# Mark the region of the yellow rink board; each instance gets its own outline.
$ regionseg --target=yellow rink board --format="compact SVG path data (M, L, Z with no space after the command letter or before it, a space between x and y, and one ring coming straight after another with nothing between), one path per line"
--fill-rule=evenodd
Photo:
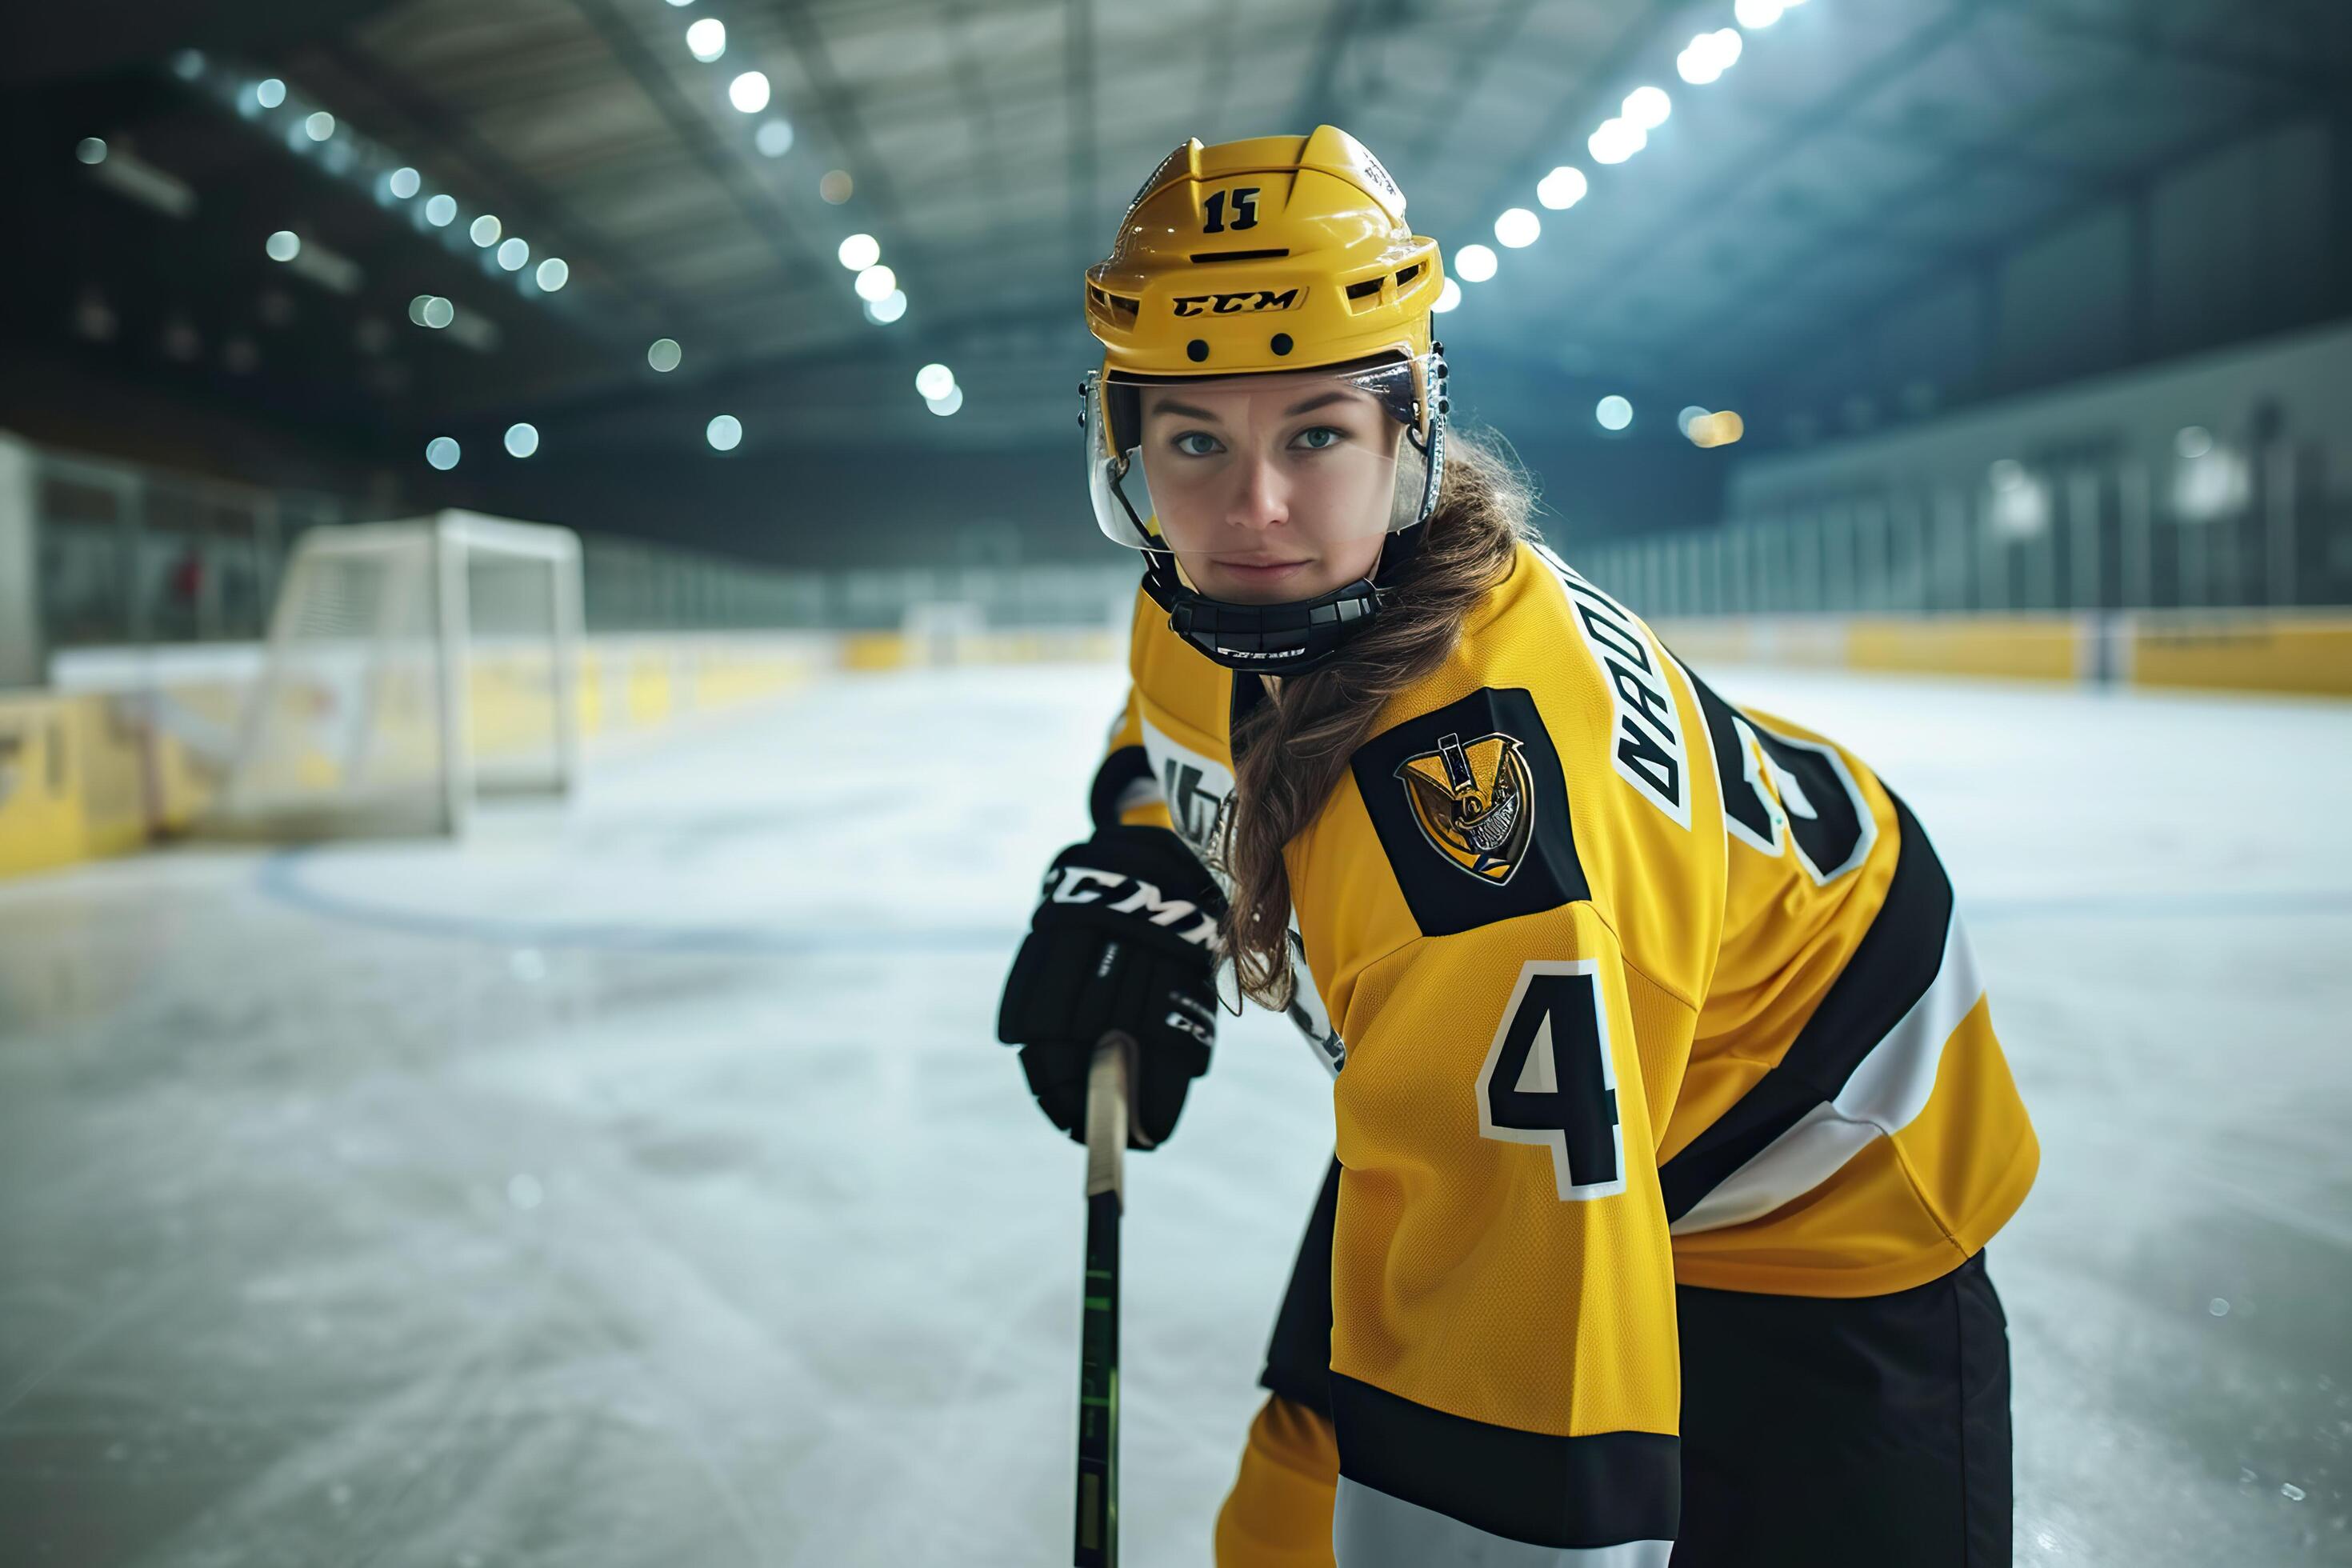
M2159 687L2218 689L2245 689L2327 695L2352 695L2352 617L2301 618L2186 616L2146 621L2136 627L2131 657L2134 683Z
M194 828L221 792L227 764L226 745L238 730L247 693L238 684L214 679L131 692L59 695L43 690L0 696L0 879L133 850ZM582 735L656 731L695 711L714 711L782 692L803 684L832 661L831 652L813 638L782 649L756 639L685 640L583 650L574 689ZM475 755L490 760L553 746L552 672L544 658L499 653L474 660L465 683ZM312 759L320 783L332 776L332 758Z

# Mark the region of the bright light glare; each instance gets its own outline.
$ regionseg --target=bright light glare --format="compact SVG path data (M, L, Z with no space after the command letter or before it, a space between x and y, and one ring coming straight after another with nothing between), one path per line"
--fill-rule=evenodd
M1686 437L1690 435L1694 421L1706 417L1712 412L1703 406L1690 405L1682 409L1677 416L1677 428Z
M837 256L841 265L853 272L861 272L877 263L880 254L879 243L869 234L859 233L849 236L841 242L837 249Z
M666 374L675 370L682 361L682 349L677 341L665 337L655 341L648 348L647 360L650 367L657 373Z
M1553 169L1538 184L1537 194L1541 205L1553 210L1564 210L1573 206L1588 194L1589 182L1582 171L1572 166L1562 165Z
M435 468L445 471L454 468L460 459L460 446L455 439L445 436L433 438L427 445L425 451L426 462Z
M953 416L963 405L964 395L961 386L951 386L945 396L927 399L927 406L935 416Z
M77 146L76 154L79 161L86 164L94 165L104 162L107 155L107 144L102 139L96 137L84 138Z
M1448 313L1459 306L1462 297L1462 291L1458 283L1453 277L1447 277L1444 281L1440 294L1431 308L1434 313Z
M723 452L735 449L742 439L742 427L739 419L732 415L720 415L711 419L706 428L706 436L709 445L716 450Z
M504 444L508 452L515 458L523 458L532 456L539 448L540 436L534 426L525 422L520 422L509 426L504 437Z
M1602 124L1589 139L1589 150L1597 162L1606 164L1622 163L1646 146L1646 132L1640 126L1621 118L1612 118Z
M686 32L686 42L694 58L705 63L715 61L724 54L727 47L726 29L723 22L712 17L704 17L691 24Z
M1595 416L1602 427L1613 432L1626 429L1633 421L1633 409L1629 401L1622 395L1612 395L1602 398L1596 406Z
M1498 264L1496 253L1488 247L1475 243L1460 247L1455 256L1455 273L1463 281L1475 283L1488 280L1496 275Z
M756 148L762 155L772 158L781 156L789 152L793 144L794 133L789 121L781 118L774 118L762 122L756 131L754 140Z
M332 114L320 110L309 115L304 121L305 132L310 140L317 142L323 142L331 138L334 132L336 122Z
M1646 132L1664 124L1671 113L1671 99L1664 90L1654 86L1643 86L1628 95L1622 104L1622 118Z
M1780 19L1785 9L1782 0L1735 0L1735 17L1740 26L1752 31L1770 26Z
M551 257L541 261L535 272L536 282L542 290L551 293L562 289L568 281L569 272L568 264L563 258Z
M266 243L266 252L271 259L281 262L289 262L299 256L301 247L299 237L291 231L280 230L270 235Z
M897 289L896 274L888 266L877 264L866 268L860 271L854 284L855 290L860 298L870 302L885 299Z
M394 197L404 200L414 197L421 187L421 177L414 167L403 167L394 171L388 180L388 189Z
M903 289L895 289L889 296L879 301L866 302L864 309L868 320L877 324L890 324L904 317L908 305L908 298Z
M2181 429L2176 435L2175 445L2178 455L2183 459L2191 460L2204 457L2212 450L2213 443L2210 431L2201 426L2191 426Z
M506 270L518 271L528 262L530 251L527 242L517 237L506 239L499 247L496 254L499 264Z
M1677 58L1677 69L1683 79L1694 85L1706 85L1716 80L1739 58L1744 47L1743 35L1737 28L1724 28L1714 32L1697 35Z
M435 296L429 299L423 309L422 317L423 322L428 329L438 330L448 327L454 321L454 303L445 297Z
M950 369L943 363L932 363L923 366L916 374L915 383L919 394L928 401L934 401L944 397L958 384Z
M501 223L496 216L486 214L475 219L469 226L469 236L478 247L487 248L498 242L501 233Z
M1712 448L1737 443L1744 437L1744 419L1735 411L1726 410L1705 415L1693 421L1685 433L1694 445L1702 448Z
M436 227L445 227L455 219L457 209L455 198L446 193L437 195L428 200L424 209L425 219Z
M1494 226L1496 238L1506 247L1515 248L1524 247L1533 243L1539 237L1541 229L1540 220L1535 213L1523 207L1512 207L1499 216Z
M741 73L732 79L729 88L730 101L739 111L748 114L755 114L766 110L771 100L772 89L769 78L763 72L753 70Z
M287 89L283 80L271 77L259 82L254 89L257 101L264 108L277 108L284 102Z

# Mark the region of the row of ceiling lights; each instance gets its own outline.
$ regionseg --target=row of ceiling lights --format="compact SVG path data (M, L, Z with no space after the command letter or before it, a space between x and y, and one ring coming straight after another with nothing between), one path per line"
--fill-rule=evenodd
M1803 0L1735 0L1734 14L1738 26L1696 35L1676 58L1677 73L1685 82L1700 87L1716 81L1738 60L1745 47L1741 27L1752 32L1769 26ZM1596 164L1623 164L1646 146L1649 133L1664 124L1672 113L1672 98L1663 88L1643 84L1625 96L1619 114L1603 121L1587 139L1588 150ZM1461 283L1480 284L1495 279L1501 266L1497 251L1483 243L1462 246L1433 309L1442 314L1456 309L1464 298ZM1536 185L1537 202L1547 210L1565 212L1590 194L1591 178L1576 165L1565 164L1551 169ZM1738 415L1686 407L1677 418L1685 435L1701 447L1738 441L1745 429ZM1496 241L1507 249L1531 247L1542 234L1542 220L1535 210L1516 205L1500 214L1492 226ZM1633 422L1631 401L1613 394L1596 404L1595 421L1611 433L1623 432Z
M931 413L943 417L952 416L961 408L965 396L950 366L933 362L923 366L915 376L916 388ZM705 426L706 442L715 452L733 452L741 443L745 430L739 417L729 413L713 416ZM509 455L522 459L535 455L540 447L540 433L534 425L520 422L509 426L502 442ZM444 471L456 468L463 456L460 442L448 436L436 436L426 444L425 456L428 465ZM650 346L647 358L652 368L664 374L676 369L682 361L682 350L675 340L663 338Z
M852 287L868 320L877 325L892 324L905 316L908 301L893 268L881 262L881 244L873 235L860 231L845 237L836 247L836 260L856 277ZM962 407L963 393L948 366L927 363L916 376L918 390L933 414L947 417ZM773 86L764 71L751 69L739 72L728 84L728 100L734 109L746 115L761 115L772 104ZM715 64L728 53L728 33L723 20L705 15L689 23L684 37L688 50L699 63ZM722 412L705 423L705 439L711 450L725 454L740 448L746 432L739 416ZM790 121L778 115L763 121L754 132L754 145L764 155L776 158L790 151L795 139ZM649 344L646 361L655 373L667 375L683 364L684 350L677 339L665 336ZM520 422L507 429L502 445L510 456L520 458L534 456L541 447L537 427ZM462 457L461 444L453 437L437 436L426 444L427 464L444 472L457 467ZM820 181L819 195L832 205L847 202L855 185L846 171L830 169ZM420 309L448 316L448 301L420 298L411 316ZM673 7L685 8L696 0L667 0Z
M836 260L854 276L853 289L868 320L880 326L894 323L905 315L908 301L893 268L881 262L881 243L870 233L857 232L845 237L836 247ZM951 416L962 406L964 394L948 365L931 363L917 373L916 387L932 414ZM728 33L722 19L705 15L688 25L684 37L688 51L699 63L715 64L728 53ZM763 71L740 71L728 84L728 101L740 113L758 116L772 102L772 84ZM725 454L740 448L746 432L739 416L722 412L707 421L704 438L712 450ZM766 156L779 156L791 149L794 138L789 121L779 117L763 121L754 133L755 145ZM676 338L661 337L648 346L646 363L655 373L667 374L682 364L685 352ZM426 444L426 461L438 470L455 468L463 453L456 438L441 435ZM526 423L509 428L503 445L511 457L529 458L540 449L539 431ZM820 181L820 195L832 205L845 203L855 185L845 171L831 170ZM673 7L685 8L696 0L667 0Z

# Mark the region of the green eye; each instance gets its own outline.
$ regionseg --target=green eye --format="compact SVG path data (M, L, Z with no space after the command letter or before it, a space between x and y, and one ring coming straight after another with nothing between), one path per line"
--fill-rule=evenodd
M1302 446L1310 450L1323 450L1338 444L1345 438L1345 433L1330 426L1316 426L1301 432L1293 444Z
M1177 450L1186 456L1203 457L1210 455L1216 449L1215 438L1202 432L1192 431L1177 436L1172 443ZM1195 441L1206 443L1206 447L1197 448L1188 444Z

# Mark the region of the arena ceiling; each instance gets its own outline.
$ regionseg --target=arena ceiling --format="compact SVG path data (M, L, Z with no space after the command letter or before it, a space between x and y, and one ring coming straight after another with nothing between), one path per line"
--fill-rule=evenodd
M15 16L0 46L24 231L8 333L131 374L173 378L228 404L321 422L411 451L443 428L477 437L524 419L553 444L650 455L699 449L716 409L784 444L1003 445L1063 439L1089 346L1076 309L1081 268L1102 251L1137 179L1178 142L1343 124L1385 160L1457 272L1473 241L1501 256L1440 325L1457 359L1524 397L1609 381L1654 398L1714 405L1868 313L2024 243L2089 202L2352 91L2352 8L2336 0L1805 0L1769 26L1740 26L1732 0L312 0L207 8L110 0ZM1602 162L1588 139L1643 84L1665 89L1672 110L1622 162ZM877 324L839 253L853 234L873 237L904 314ZM1688 82L1676 62L1697 35L1728 29L1744 47L1717 80ZM943 417L915 389L918 366L950 365L961 405ZM1588 193L1564 211L1539 203L1538 182L1562 165L1580 173ZM1496 218L1513 206L1536 214L1542 234L1522 249L1496 244ZM698 60L688 29L723 24L724 53ZM648 363L656 339L681 345L675 371Z

